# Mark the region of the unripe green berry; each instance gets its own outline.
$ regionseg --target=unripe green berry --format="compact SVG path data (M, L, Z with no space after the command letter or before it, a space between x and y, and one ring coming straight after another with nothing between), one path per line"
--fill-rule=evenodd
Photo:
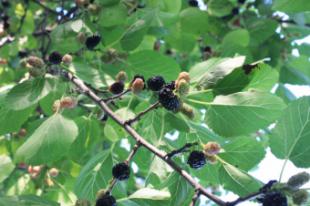
M309 181L310 177L309 173L305 172L300 172L302 173L299 173L289 178L288 182L287 183L288 186L293 189L297 189L299 188Z
M293 202L298 205L301 205L307 203L309 194L308 193L306 190L298 190L297 192L293 193L292 199L293 197Z

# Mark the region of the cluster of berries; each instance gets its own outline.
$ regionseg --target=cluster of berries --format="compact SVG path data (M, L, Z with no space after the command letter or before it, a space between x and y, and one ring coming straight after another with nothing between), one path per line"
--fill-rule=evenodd
M72 56L68 54L65 54L63 57L59 52L55 51L53 52L49 55L48 59L51 64L57 65L61 63L62 62L67 65L71 63L72 61Z
M192 168L196 169L200 168L206 164L207 162L207 161L213 164L217 162L216 156L220 151L221 150L221 146L218 143L214 142L209 142L203 146L203 151L201 151L195 150L191 152L188 158L187 163Z
M294 175L290 178L289 179L287 183L278 183L278 182L274 180L270 181L260 189L261 194L262 193L261 197L257 198L258 203L259 201L264 206L288 206L291 201L296 205L301 205L305 204L308 200L308 193L305 189L300 189L300 187L307 183L310 179L310 175L306 172L302 172L295 175ZM288 198L290 199L292 200L288 200Z

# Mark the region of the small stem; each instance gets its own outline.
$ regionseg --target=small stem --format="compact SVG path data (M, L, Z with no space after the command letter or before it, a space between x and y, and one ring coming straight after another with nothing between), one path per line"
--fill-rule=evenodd
M187 101L198 104L208 106L212 103L209 102L204 102L197 100L191 99L187 99Z
M131 91L131 89L128 89L119 94L113 96L109 98L104 99L102 100L108 104L112 102L114 100L120 98L127 93Z
M279 180L279 182L281 182L284 172L285 167L286 167L288 160L287 158L286 158L281 169Z
M137 142L132 149L127 158L124 162L124 163L129 164L130 162L133 158L137 152L141 145L141 143L137 141ZM110 182L110 184L107 190L107 192L111 192L116 184L117 183L117 179L113 178Z
M240 203L254 198L260 195L261 194L263 193L259 191L260 192L256 192L248 195L244 197L240 197L234 201L230 202L228 202L227 201L226 206L234 206Z
M159 107L159 102L157 102L155 103L145 110L139 113L135 118L127 120L124 124L130 125L135 122L141 119L142 115L143 116L152 110L153 110Z
M198 190L196 191L195 192L195 193L189 206L195 206L198 199L199 199L200 195L200 191Z
M193 142L195 143L188 143L184 145L184 146L179 149L171 151L171 152L166 155L166 158L170 158L180 153L186 152L188 148L192 147L193 146L198 145L198 142Z

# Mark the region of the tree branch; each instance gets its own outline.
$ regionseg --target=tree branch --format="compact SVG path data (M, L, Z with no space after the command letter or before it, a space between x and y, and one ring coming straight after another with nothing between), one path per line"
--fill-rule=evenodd
M120 119L107 105L103 100L99 97L83 83L83 81L77 78L70 73L64 72L65 77L75 85L86 95L93 101L108 115L118 124L126 130L128 134L129 134L138 142L144 147L157 156L165 162L185 179L188 183L194 187L196 191L198 191L217 204L221 206L226 206L226 202L222 200L218 197L210 193L201 185L187 172L180 167L173 161L170 159L166 159L166 153L158 149L153 145L148 142L134 130L131 126L125 124L124 120Z
M258 192L252 193L244 197L240 197L234 201L230 202L227 203L226 206L234 206L242 202L247 201L256 197L261 194L263 193L260 191Z

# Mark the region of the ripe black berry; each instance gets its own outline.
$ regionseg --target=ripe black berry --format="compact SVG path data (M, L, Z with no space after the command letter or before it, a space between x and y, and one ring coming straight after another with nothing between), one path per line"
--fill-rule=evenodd
M96 206L116 206L116 201L115 199L112 195L106 194L96 200Z
M178 111L181 105L181 104L178 98L173 92L171 89L165 87L159 91L159 97L158 99L161 104L165 109L176 112L177 111Z
M189 6L196 7L198 7L198 1L196 0L189 0L188 2Z
M7 0L2 0L2 6L5 7L9 7L10 5L9 1Z
M244 4L246 0L238 0L239 5L240 4Z
M129 164L123 163L119 163L115 165L114 165L112 169L112 173L115 179L116 178L118 180L125 180L129 178L130 173L130 169L128 165Z
M175 90L175 81L171 81L170 83L165 84L165 86L163 87L167 88L171 90Z
M239 9L240 8L236 7L234 8L233 8L231 12L233 16L234 15L238 15L239 13Z
M212 48L209 46L207 46L203 48L203 51L206 52L211 53L212 52Z
M24 50L22 50L18 52L18 57L23 58L28 56L28 52Z
M94 36L91 36L87 38L85 43L87 48L90 50L94 49L100 42L101 40L101 36L97 35L92 35Z
M123 92L124 88L125 87L123 82L119 81L117 82L116 82L111 85L110 84L109 91L114 94L119 94Z
M10 25L10 23L6 21L3 23L3 27L5 30L9 29Z
M275 191L273 192L269 192L271 193L264 194L262 198L258 198L258 201L264 206L287 206L288 204L286 196L279 192L275 192Z
M7 22L9 20L9 16L3 13L1 16L1 19L5 22Z
M199 151L192 151L189 156L188 159L187 164L189 164L191 168L197 169L200 168L206 164L206 161L204 153Z
M164 86L165 82L164 78L161 76L156 76L149 78L147 81L147 85L150 90L154 91L158 91Z
M50 63L55 64L60 64L62 60L62 56L59 52L55 51L53 52L49 55L49 59L48 59Z

